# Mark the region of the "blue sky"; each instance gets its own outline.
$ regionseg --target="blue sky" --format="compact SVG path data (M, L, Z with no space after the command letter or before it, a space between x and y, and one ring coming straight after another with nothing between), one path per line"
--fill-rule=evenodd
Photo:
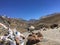
M0 15L6 15L10 17L21 18L28 20L31 19L37 19L43 16L54 13L59 13L60 11L60 0L0 0Z

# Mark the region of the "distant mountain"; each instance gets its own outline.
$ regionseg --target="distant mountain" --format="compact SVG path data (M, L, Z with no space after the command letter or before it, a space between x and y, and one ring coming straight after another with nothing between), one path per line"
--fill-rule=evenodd
M39 20L34 19L30 19L28 22L29 25L33 25L34 23L38 21Z

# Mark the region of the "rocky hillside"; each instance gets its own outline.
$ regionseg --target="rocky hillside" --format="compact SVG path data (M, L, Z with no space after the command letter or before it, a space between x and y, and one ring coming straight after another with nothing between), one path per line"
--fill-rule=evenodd
M0 16L0 22L6 25L7 26L11 25L10 26L10 28L17 28L18 31L23 32L27 31L28 26L32 25L39 29L41 25L49 26L53 24L60 24L60 13L56 13L54 14L48 15L41 18L37 20L33 19L32 19L28 21L25 20L20 18L12 18L5 16Z
M22 19L12 18L10 18L6 16L0 16L0 22L6 25L6 26L10 26L10 28L17 28L18 31L23 32L27 31L26 28L28 25L27 26L27 21Z
M54 23L60 23L60 14L52 14L48 16L46 16L46 17L39 20L40 23L51 23L49 24Z
M34 23L35 28L36 27L39 27L41 25L49 26L53 24L57 24L60 25L60 13L56 13L54 14L48 15L43 17Z

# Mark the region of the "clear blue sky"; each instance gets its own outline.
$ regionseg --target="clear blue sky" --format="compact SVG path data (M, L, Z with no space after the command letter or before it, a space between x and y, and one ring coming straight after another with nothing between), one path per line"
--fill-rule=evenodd
M2 15L6 15L10 17L22 18L27 20L32 19L37 19L41 17L42 16L43 16L54 13L60 12L60 0L0 0L0 14Z

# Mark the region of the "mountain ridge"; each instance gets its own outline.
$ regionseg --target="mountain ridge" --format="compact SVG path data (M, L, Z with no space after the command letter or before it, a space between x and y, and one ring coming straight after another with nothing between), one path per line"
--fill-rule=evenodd
M37 19L39 20L36 19L32 19L28 21L23 19L17 18L11 18L7 16L0 16L0 22L6 25L7 26L11 25L10 26L10 28L16 28L21 32L27 31L27 29L29 26L30 25L31 26L32 25L36 27L40 27L38 26L42 24L47 25L56 24L60 24L60 13L53 13L55 14L51 14L47 16L43 16L46 18Z

